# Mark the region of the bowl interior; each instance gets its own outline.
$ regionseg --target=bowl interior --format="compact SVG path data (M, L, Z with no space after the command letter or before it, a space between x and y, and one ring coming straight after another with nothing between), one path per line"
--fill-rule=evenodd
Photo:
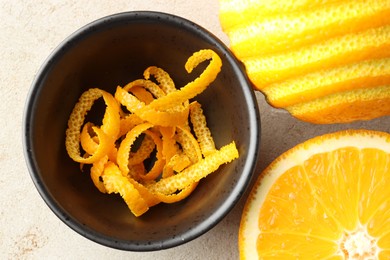
M60 45L48 59L35 79L26 108L25 119L25 149L32 177L36 186L50 208L69 226L83 235L97 242L120 249L142 251L166 248L183 243L198 236L212 227L227 213L243 193L249 181L256 161L259 131L259 119L253 94L245 76L229 51L217 40L197 26L188 21L167 14L139 12L120 14L99 20L81 29ZM67 121L71 111L82 92L94 86L113 93L118 85L124 86L128 82L142 77L144 69L152 65L159 66L169 73L179 88L197 77L207 64L202 65L189 75L183 67L187 59L193 52L206 48L213 49L219 54L223 62L222 70L215 82L203 93L196 98L203 106L211 130L218 148L235 140L240 153L240 158L229 164L223 166L216 172L203 180L190 197L178 203L156 205L141 217L137 218L132 215L123 201L119 196L102 194L94 187L88 173L80 171L79 164L72 161L66 153L64 142Z

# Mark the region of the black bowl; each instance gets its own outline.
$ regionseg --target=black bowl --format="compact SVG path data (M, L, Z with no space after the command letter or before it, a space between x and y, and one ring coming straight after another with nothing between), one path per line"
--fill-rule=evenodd
M245 74L242 66L223 43L210 33L194 23L173 15L155 12L127 12L106 17L91 23L77 31L59 45L43 64L32 85L26 104L24 118L24 149L26 161L33 181L40 194L49 207L63 222L83 236L101 244L118 249L136 251L147 251L163 249L183 244L203 234L217 224L233 207L245 191L250 182L257 161L260 136L260 124L258 108L252 88ZM93 86L114 93L116 87L142 77L143 70L151 65L159 66L168 72L179 87L197 77L197 71L187 75L184 69L185 62L194 52L207 48L212 49L221 56L223 64L222 70L215 82L209 88L196 98L203 106L211 130L218 148L235 139L240 155L238 159L229 164L221 166L219 170L201 181L196 190L185 200L172 204L159 204L139 218L134 217L119 196L102 194L94 187L88 173L80 172L79 165L68 157L64 146L65 131L70 113L82 92Z

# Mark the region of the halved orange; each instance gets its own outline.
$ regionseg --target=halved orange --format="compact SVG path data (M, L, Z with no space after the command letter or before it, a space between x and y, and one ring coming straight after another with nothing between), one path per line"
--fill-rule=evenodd
M248 198L242 216L239 233L239 242L240 258L246 259L390 259L390 134L382 132L366 130L346 130L313 138L291 149L283 154L267 167L257 180Z

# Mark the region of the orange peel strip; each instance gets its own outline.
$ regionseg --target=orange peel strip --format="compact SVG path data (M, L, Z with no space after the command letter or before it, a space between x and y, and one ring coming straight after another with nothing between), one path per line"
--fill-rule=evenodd
M109 93L102 90L101 90L104 101L106 105L106 108L102 123L101 129L114 141L117 139L120 131L120 107L118 101Z
M145 174L146 170L144 165L143 162L141 163L129 166L129 172L127 176L137 181L140 180L140 175Z
M137 217L145 213L149 208L148 204L135 186L131 182L127 177L123 176L118 166L111 162L108 162L105 168L102 176L105 187L108 193L119 193L126 203L131 212Z
M99 139L95 136L91 137L89 130L93 127L93 123L87 122L83 127L80 137L80 142L82 147L87 153L88 154L94 154L98 148L99 144L98 145ZM113 147L107 153L109 158L111 162L116 162L117 150L115 146L111 146ZM86 158L85 155L84 158Z
M177 126L177 130L176 139L181 146L185 154L188 156L192 163L195 163L202 159L202 154L198 142L190 131L185 128Z
M106 165L108 161L108 156L105 156L96 162L94 162L92 168L91 166L90 175L92 180L95 186L100 192L105 193L107 192L103 182L102 181L102 176Z
M215 79L221 70L222 62L219 56L213 51L209 49L205 49L194 53L187 61L185 65L185 70L189 73L202 62L207 60L211 60L209 64L199 77L194 80L178 90L170 93L165 96L155 100L149 104L150 107L156 109L166 109L182 103L194 97L204 91Z
M120 131L119 136L123 136L124 135L137 125L144 123L144 120L140 119L137 115L133 114L130 114L125 117L126 118L121 119L120 124Z
M89 132L92 127L94 126L92 123L88 122L83 127L81 132L80 139L81 146L85 152L86 151L89 154L94 154L98 147L98 144L91 136Z
M105 118L103 121L103 126L105 123L105 131L97 127L92 127L93 131L97 134L99 140L99 144L95 152L87 158L82 157L80 154L80 141L81 129L84 123L85 117L88 112L92 107L95 101L102 96L107 104L113 105L109 98L110 94L102 90L96 88L92 88L82 93L78 101L72 111L68 121L68 127L66 131L65 144L68 155L75 161L80 163L89 164L97 161L109 152L113 145L112 134L110 127L114 124L115 119L111 119L113 110L105 113ZM108 132L108 135L104 132Z
M147 104L151 103L154 99L153 95L150 92L143 88L139 86L133 86L129 91L136 97L141 101Z
M189 157L186 154L182 153L178 153L180 154L175 154L168 163L167 166L172 167L173 170L177 172L179 172L183 170L190 165L191 165L191 161ZM199 160L201 159L200 157Z
M137 150L136 152L130 152L130 157L128 161L128 165L130 166L142 163L145 160L150 157L151 153L152 153L156 146L154 141L153 138L148 135L145 135L144 139L142 141L140 146Z
M189 186L183 189L178 193L176 193L168 195L157 192L153 193L156 197L158 199L162 202L167 203L174 203L182 200L189 196L195 189L197 187L198 183L197 181Z
M161 202L156 195L152 193L143 185L130 177L128 179L134 186L139 192L149 207L151 207Z
M134 143L138 136L140 136L143 132L152 127L153 127L153 125L148 123L144 123L136 126L126 134L126 136L122 141L119 147L117 155L117 161L118 165L124 176L126 176L129 172L129 168L128 166L131 147Z
M185 155L182 151L180 152L179 152L173 156L171 158L165 166L163 171L162 178L165 178L174 175L174 172L178 172L181 171L190 165L191 165L191 161L187 155Z
M189 107L186 107L180 111L158 111L150 107L150 103L147 107L144 102L139 100L134 96L126 91L122 88L118 86L115 94L115 98L131 112L138 116L142 119L151 123L155 125L166 126L170 126L183 125L187 120L189 112Z
M174 82L168 73L162 69L158 67L154 66L150 66L145 70L143 75L146 80L150 80L149 79L152 74L156 79L159 84L160 88L167 94L172 92L176 90Z
M228 163L235 159L239 157L238 151L236 147L235 142L231 142L231 143L222 147L218 150L196 163L190 166L181 172L180 172L175 175L162 179L155 183L148 186L152 193L162 193L168 195L180 190L184 189L193 183L197 182L211 173L215 171L223 164Z
M234 141L217 151L201 107L198 102L189 103L189 99L204 91L217 76L221 69L222 62L219 56L212 50L200 50L192 55L185 64L185 68L189 74L201 63L210 60L205 70L194 80L178 90L169 74L162 69L154 66L148 67L144 72L144 79L139 79L131 82L123 88L118 86L114 96L102 90L94 88L82 93L69 118L65 144L69 155L76 162L92 164L90 175L95 186L103 193L119 193L125 201L131 212L137 217L145 213L149 208L161 202L172 203L182 200L191 194L200 180L216 170L223 164L238 158L238 152ZM86 115L96 100L103 96L106 107L101 127L94 126L90 121L83 126ZM143 132L145 136L140 147L136 152L131 152L132 145ZM145 167L145 160L151 156L156 149L153 167L147 173ZM84 157L80 156L80 144L85 152ZM123 112L120 105L125 106L130 113ZM152 75L158 84L149 79ZM120 141L119 148L116 147L116 141ZM192 130L189 124L189 116L192 124Z
M162 141L160 137L156 134L149 130L146 130L145 133L151 137L156 145L157 150L156 159L153 166L151 170L144 175L141 174L141 178L145 180L153 180L157 178L161 173L163 170L165 163L162 153L163 148L162 147Z
M214 141L212 137L211 133L207 125L206 117L205 117L200 103L199 103L195 101L190 104L190 118L193 128L194 133L197 138L201 150L203 155L206 156L212 153L216 150Z
M139 80L135 80L127 84L124 88L124 90L129 91L131 91L132 88L137 87L141 87L150 92L155 98L159 98L160 97L165 96L165 92L156 84L153 82L149 80L141 79L137 79Z
M167 162L177 153L179 148L178 147L174 138L175 132L175 127L159 127L159 130L161 134L163 143L163 151L162 151L164 158Z

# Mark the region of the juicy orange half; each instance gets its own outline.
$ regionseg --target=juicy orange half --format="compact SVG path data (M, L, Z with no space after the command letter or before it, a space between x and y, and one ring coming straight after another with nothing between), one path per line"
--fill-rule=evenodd
M267 167L257 180L246 203L241 220L239 235L239 249L241 259L390 259L390 134L381 132L365 130L347 130L317 137L300 144L283 154Z

